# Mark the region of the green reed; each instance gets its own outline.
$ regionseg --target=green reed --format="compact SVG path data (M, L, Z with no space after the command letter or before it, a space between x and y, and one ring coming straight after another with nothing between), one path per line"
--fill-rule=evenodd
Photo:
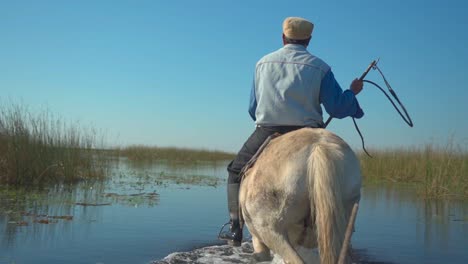
M381 181L395 183L404 183L415 184L418 188L419 193L425 198L431 199L434 198L438 199L455 198L468 199L468 152L463 147L455 145L450 142L445 147L440 147L433 145L428 145L418 148L375 150L370 151L374 158L370 158L363 153L359 154L364 181L369 182L374 182Z
M160 161L162 160L174 162L185 162L190 163L200 161L220 161L229 160L234 158L234 154L221 151L211 150L193 149L170 147L155 147L149 146L137 145L127 147L117 150L120 156L124 156L133 161Z
M47 109L36 112L31 111L23 105L11 103L0 105L0 183L17 186L43 186L48 184L71 183L82 179L97 178L103 178L107 171L107 162L95 149L103 144L103 139L99 137L94 129L86 128L77 123L68 124L60 118L54 117Z

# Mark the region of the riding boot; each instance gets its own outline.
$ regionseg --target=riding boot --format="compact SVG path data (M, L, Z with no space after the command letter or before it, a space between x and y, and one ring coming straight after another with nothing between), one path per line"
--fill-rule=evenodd
M227 191L228 195L228 207L230 215L231 220L230 221L230 228L229 232L223 232L219 235L219 239L223 240L227 240L229 245L237 247L241 245L242 237L243 236L242 229L240 225L239 216L239 189L240 183L229 183Z

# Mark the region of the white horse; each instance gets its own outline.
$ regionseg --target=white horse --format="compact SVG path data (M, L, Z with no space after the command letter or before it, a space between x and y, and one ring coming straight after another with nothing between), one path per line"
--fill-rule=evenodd
M252 236L254 249L254 259L258 261L265 261L270 259L270 249L281 257L285 263L299 264L308 261L299 255L297 249L302 248L318 248L321 264L336 264L343 241L346 227L353 205L360 200L361 176L359 162L356 156L346 142L334 134L324 129L303 128L273 139L264 150L254 165L246 173L240 189L240 208L246 224Z

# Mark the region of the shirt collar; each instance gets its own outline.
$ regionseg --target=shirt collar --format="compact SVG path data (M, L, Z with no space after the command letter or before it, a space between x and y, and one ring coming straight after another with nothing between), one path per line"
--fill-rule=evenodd
M298 44L287 44L282 47L285 49L294 50L301 51L305 51L307 48L305 46Z

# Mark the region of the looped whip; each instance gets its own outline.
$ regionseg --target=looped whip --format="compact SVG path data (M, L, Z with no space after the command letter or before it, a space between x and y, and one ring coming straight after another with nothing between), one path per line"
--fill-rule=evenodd
M377 65L377 61L373 61L361 77L360 79L364 82L369 83L375 86L382 91L387 98L404 121L411 127L413 127L413 122L406 109L399 99L396 93L392 88L388 81L386 79L383 73ZM363 80L363 79L371 68L377 70L381 75L388 90L394 99L400 107L398 107L390 96L385 92L383 88L374 82L367 80ZM363 149L366 154L370 157L372 157L368 152L365 147L364 139L356 122L354 117L352 118L356 129L361 139ZM331 122L332 117L329 117L325 124L325 128Z
M365 147L364 139L356 122L354 116L352 119L355 127L361 139L362 145L362 147L364 151L368 156L372 158L372 157L368 152Z
M390 84L388 82L380 69L377 65L372 66L378 70L378 71L381 75L390 93L397 102L403 111L404 115L402 113L391 98L384 90L383 88L374 82L367 80L363 80L363 82L366 82L372 84L381 90L387 98L391 103L395 109L406 123L411 127L413 127L413 123L406 109L399 99L395 92L392 88Z

